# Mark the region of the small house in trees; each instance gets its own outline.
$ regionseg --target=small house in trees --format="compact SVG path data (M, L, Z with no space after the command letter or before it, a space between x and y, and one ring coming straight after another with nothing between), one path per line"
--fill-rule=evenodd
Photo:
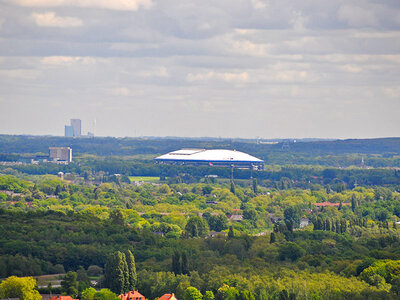
M142 295L137 291L131 291L125 294L122 294L117 297L121 299L122 300L145 300L145 297Z
M179 300L175 297L174 293L170 294L165 294L161 296L158 300Z

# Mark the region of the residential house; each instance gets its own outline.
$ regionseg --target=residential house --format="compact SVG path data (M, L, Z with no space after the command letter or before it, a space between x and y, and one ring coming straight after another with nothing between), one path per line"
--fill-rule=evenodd
M142 295L137 291L131 291L125 294L122 294L118 296L121 300L145 300L145 297Z
M170 294L165 294L158 299L159 300L179 300L175 297L174 293Z

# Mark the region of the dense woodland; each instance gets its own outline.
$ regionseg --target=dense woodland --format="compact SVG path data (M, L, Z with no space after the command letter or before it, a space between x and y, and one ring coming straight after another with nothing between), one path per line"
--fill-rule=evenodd
M171 291L180 299L398 299L400 291L400 222L400 172L395 167L399 167L400 139L306 142L298 143L283 151L281 145L261 145L245 140L235 142L235 148L263 158L274 157L275 161L266 161L266 171L234 170L234 181L230 180L231 170L222 168L154 165L151 160L156 154L182 147L228 147L228 141L198 140L184 140L171 145L169 140L96 139L70 139L77 149L74 163L64 166L53 164L23 165L0 165L0 278L6 279L0 285L0 297L6 285L16 284L20 277L48 274L64 274L60 287L37 288L42 292L60 292L86 299L115 299L115 295L134 288L151 300ZM44 153L49 145L65 146L64 138L24 137L1 136L0 141L3 160L11 161L38 152ZM136 181L130 176L153 176ZM55 176L60 170L65 173L64 180ZM308 161L294 164L296 158L302 157ZM368 168L359 167L362 156ZM336 206L317 206L326 201ZM373 166L373 159L383 165ZM215 178L204 177L211 174L219 176ZM95 277L96 284L89 282ZM26 284L33 284L26 278Z

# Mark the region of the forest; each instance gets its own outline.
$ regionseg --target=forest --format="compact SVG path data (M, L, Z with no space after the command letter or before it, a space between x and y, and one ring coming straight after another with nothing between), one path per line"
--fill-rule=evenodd
M168 140L130 141L122 140L118 146L107 139L92 139L72 140L84 149L92 148L97 150L78 150L72 164L0 165L0 279L0 296L5 295L6 287L22 280L36 293L61 293L82 299L115 299L116 295L134 289L152 300L166 293L174 293L178 299L263 299L398 299L400 292L400 177L396 139L388 139L382 142L354 140L327 145L332 141L300 142L286 151L276 144L264 146L278 149L265 151L265 157L307 157L310 163L266 163L265 171L234 170L234 180L230 178L231 170L222 168L154 165L151 158L167 149ZM62 138L1 136L0 141L8 144L1 154L12 162L16 157L44 151L39 141L48 139L46 145L62 142ZM323 162L329 155L343 162L346 157L363 157L367 167L362 167L356 162L339 167ZM60 277L61 285L36 285L28 278L51 274ZM200 140L183 140L179 146L196 144L211 147L222 147L226 141ZM257 144L245 140L236 142L253 155ZM384 167L368 164L368 156L384 163ZM24 143L38 148L16 151ZM137 151L121 149L127 145L144 148ZM319 151L311 151L310 143L321 144ZM105 150L96 144L105 142ZM28 295L26 299L41 299ZM64 171L63 179L57 174Z

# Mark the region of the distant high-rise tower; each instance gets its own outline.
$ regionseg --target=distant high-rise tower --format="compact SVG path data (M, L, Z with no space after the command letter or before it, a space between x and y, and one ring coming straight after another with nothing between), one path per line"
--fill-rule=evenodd
M81 120L79 119L71 119L71 125L73 129L73 136L76 137L80 137L81 135Z
M74 136L73 127L69 125L65 125L65 137L72 137Z

